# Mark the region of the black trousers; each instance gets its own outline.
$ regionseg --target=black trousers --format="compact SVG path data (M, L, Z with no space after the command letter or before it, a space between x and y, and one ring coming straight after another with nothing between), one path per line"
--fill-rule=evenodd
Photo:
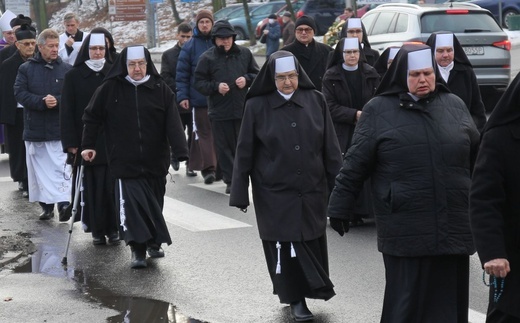
M241 119L237 119L233 120L211 120L211 124L218 164L222 172L223 180L226 184L231 183L232 179L233 165L236 149L238 136L240 131Z
M520 317L515 317L509 314L503 312L494 307L494 304L490 301L487 314L486 323L520 323Z
M23 115L23 109L16 109L15 121L15 125L9 125L5 124L4 128L6 147L9 154L9 163L11 178L16 182L24 182L25 185L24 189L28 190L27 183L26 149L23 139L23 130L24 126Z

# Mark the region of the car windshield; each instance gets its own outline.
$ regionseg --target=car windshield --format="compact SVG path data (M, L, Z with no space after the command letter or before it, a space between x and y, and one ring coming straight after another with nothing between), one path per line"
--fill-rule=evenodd
M486 13L472 12L469 14L457 14L457 19L453 19L455 15L444 12L436 12L432 13L425 13L421 18L421 33L430 33L438 31L447 31L455 33L467 33L490 32L497 32L502 30L495 21L494 18Z

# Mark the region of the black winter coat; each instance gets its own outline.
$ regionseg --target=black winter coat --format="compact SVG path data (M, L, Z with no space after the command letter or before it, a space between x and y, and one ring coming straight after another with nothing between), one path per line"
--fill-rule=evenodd
M329 53L333 51L333 48L325 44L320 43L314 40L307 46L304 45L295 39L291 44L285 46L280 50L285 50L291 52L297 59L315 86L317 90L321 91L322 87L322 79L327 68L327 64Z
M173 153L180 161L187 160L188 152L186 140L181 123L179 114L175 107L175 95L160 77L152 75L148 81L138 86L133 85L121 76L106 80L96 91L85 111L83 118L85 124L82 143L82 149L95 149L99 127L103 126L105 131L109 163L112 175L117 178L162 177L168 173L170 157L169 143Z
M453 94L443 92L417 102L413 101L409 95L377 96L366 104L355 130L352 145L348 150L330 198L328 215L333 218L348 219L356 198L367 178L371 178L374 211L377 225L379 251L385 254L402 257L410 257L440 255L467 255L475 252L469 225L468 208L468 195L471 181L470 176L472 165L478 148L479 134L462 100Z
M68 148L78 148L81 153L81 144L83 129L83 123L82 119L84 111L97 88L102 84L103 80L112 65L107 62L101 71L97 72L93 71L85 64L72 68L65 76L64 85L62 95L62 105L60 111L60 126L62 147L66 153ZM102 128L100 128L95 148L96 152L96 158L91 162L84 161L85 165L96 164L107 164L106 147L106 143Z
M251 179L255 210L261 239L271 241L303 241L315 239L325 235L327 199L341 164L341 154L325 100L320 92L314 90L297 89L288 102L276 91L266 95L251 98L246 103L234 164L230 201L230 206L245 207L249 205L249 176Z
M208 97L208 114L211 120L233 120L242 118L246 93L259 71L259 68L250 50L247 48L234 44L227 53L217 47L209 48L200 58L195 71L195 88L202 94ZM231 90L225 95L219 94L218 87L221 82L227 83ZM235 80L242 76L246 78L246 86L240 90L235 84Z
M509 261L511 270L505 278L503 293L496 306L499 310L520 318L520 309L519 305L520 293L520 156L520 119L507 124L494 127L484 133L475 167L470 196L470 204L471 226L480 260L482 264L497 258L505 258Z
M24 61L17 51L15 54L0 64L0 124L15 125L15 119L17 106L17 102L15 97L13 88L19 66L24 63Z
M39 53L35 57L30 59L19 67L18 73L15 82L14 89L16 100L24 106L24 126L23 139L26 141L38 142L56 140L60 140L59 111L61 104L61 95L65 74L73 67L62 61L59 57L51 63L44 61ZM52 109L48 109L45 103L42 99L48 94L53 95L58 101L58 105Z
M379 83L380 77L376 70L366 63L359 63L359 71L361 72L362 86L362 98L363 106L359 107L353 107L351 91L344 76L344 70L341 65L337 65L330 68L326 71L323 80L322 92L326 99L334 125L342 153L345 153L350 146L356 123L356 115L358 110L362 110L362 107L372 98Z

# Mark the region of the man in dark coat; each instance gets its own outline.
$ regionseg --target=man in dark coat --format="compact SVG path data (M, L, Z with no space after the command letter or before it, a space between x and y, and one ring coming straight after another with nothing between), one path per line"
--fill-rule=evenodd
M282 34L283 46L286 46L292 43L295 39L295 26L294 22L291 18L291 13L289 12L285 12L282 17L282 21L283 23L281 27L282 27Z
M175 46L165 51L162 56L161 61L161 71L160 73L164 80L175 94L177 92L176 81L176 72L178 59L182 46L191 39L193 31L189 23L181 23L177 28L177 42ZM193 128L192 108L186 109L179 107L178 108L183 126L185 130L187 127L187 137L188 147L190 147L192 138ZM176 157L172 155L171 160L172 168L176 171L178 171L180 166ZM188 162L186 162L186 175L191 177L197 175L197 173L190 169Z
M19 14L19 15L11 20L10 25L16 36L16 30L23 24L29 25L29 27L32 23L32 19L21 14ZM0 50L0 64L15 53L17 49L17 45L16 47L14 43L13 45L7 47L3 50Z
M6 144L9 152L9 163L11 178L21 186L24 197L28 197L28 186L25 144L23 140L23 131L24 127L23 112L23 106L16 101L13 88L18 71L19 66L34 56L36 45L36 30L25 23L16 31L17 41L14 47L18 48L14 54L0 65L0 123L5 125Z
M19 67L14 86L16 101L24 107L24 128L23 137L26 147L26 159L28 175L29 201L34 202L38 201L43 210L38 219L43 220L50 220L54 215L55 202L57 203L59 213L63 214L69 204L71 184L70 177L66 176L67 168L64 167L67 157L61 148L61 141L59 119L59 110L61 106L61 94L63 85L64 75L70 70L71 66L63 62L58 55L59 34L52 29L44 29L37 38L38 52L34 57L29 59ZM63 176L55 176L59 173Z
M379 57L379 52L371 48L365 28L360 18L354 17L347 19L343 25L341 32L340 31L341 38L347 37L348 38L357 38L362 45L363 52L366 59L366 61L369 65L373 66Z
M472 177L472 183L470 195L470 215L472 231L479 258L486 273L490 275L489 303L486 323L520 322L520 309L519 305L520 293L520 198L520 174L518 166L520 162L520 75L517 75L497 104L486 125L482 134L482 140Z
M208 96L208 111L220 168L222 170L223 180L226 184L226 193L230 193L230 185L232 181L233 164L239 131L243 113L245 97L249 87L258 73L259 68L251 52L248 48L235 44L236 33L228 21L222 20L215 23L212 30L212 39L216 46L208 50L201 56L195 71L195 88L202 94Z
M386 283L381 323L410 322L468 322L469 282L469 256L475 251L470 230L468 212L468 194L471 181L470 174L479 144L479 134L463 101L436 81L432 53L428 45L403 45L378 87L375 97L366 104L354 132L352 145L347 152L330 198L328 211L331 227L342 236L348 229L348 218L355 205L355 201L366 179L371 178L373 203L377 226L378 248L383 255Z
M363 106L373 97L379 84L380 78L376 70L364 61L361 46L357 38L343 38L337 45L329 62L329 67L324 75L322 92L326 98L342 153L344 155L350 146L355 127L362 113ZM356 200L357 204L356 211L351 213L350 226L363 225L362 217L373 216L368 180L363 190Z
M295 25L295 36L296 38L294 42L282 48L282 50L289 51L296 57L318 91L321 91L322 85L322 79L327 67L328 54L334 50L328 45L315 41L313 37L317 29L316 24L313 18L305 15L297 19Z
M171 244L171 239L162 213L164 202L165 187L170 158L170 148L180 161L187 160L188 150L180 118L175 106L175 96L156 70L147 49L142 46L132 46L124 49L110 70L103 83L96 91L85 111L83 118L85 124L82 142L82 157L88 162L96 158L96 144L100 126L104 128L106 137L110 170L116 181L116 197L119 201L118 208L124 240L131 247L132 253L131 268L142 268L147 266L146 251L150 257L164 257L164 251L159 247L163 243Z
M248 92L235 160L230 200L230 205L245 210L249 204L249 177L251 181L256 216L269 272L273 285L274 293L278 295L281 303L290 304L291 314L296 321L310 320L314 317L306 305L305 298L311 298L328 300L335 295L333 285L328 276L328 259L326 237L326 213L327 199L341 164L341 154L328 109L323 95L317 91L301 66L292 54L285 51L278 51L270 56L269 60L263 66Z
M61 140L63 149L75 162L76 166L80 166L81 143L83 128L82 116L92 96L107 74L111 66L109 62L110 57L104 33L91 33L84 40L77 57L74 66L65 76L62 98L62 106L60 110L60 122ZM106 153L105 133L100 128L95 149L98 153L94 162L84 162L84 168L82 181L81 204L81 221L85 232L91 232L94 245L106 245L107 239L111 243L119 243L118 225L114 202L114 181L109 171ZM77 174L78 167L75 167L74 178L74 188L77 188ZM66 216L63 220L67 220Z
M192 141L190 148L190 159L189 169L196 170L200 170L206 184L212 184L216 179L217 160L214 145L210 121L208 115L208 107L207 98L195 88L195 71L199 58L205 51L214 46L211 37L211 30L213 26L213 17L211 11L203 9L199 11L196 17L196 25L193 38L182 47L177 64L176 84L177 86L177 100L179 107L185 110L193 109L193 117L194 125Z
M481 97L479 86L472 66L457 38L453 33L447 33L440 32L431 34L426 44L430 46L434 54L437 65L437 77L443 79L446 83L451 92L460 97L465 103L479 131L482 131L486 122L486 118L485 107Z

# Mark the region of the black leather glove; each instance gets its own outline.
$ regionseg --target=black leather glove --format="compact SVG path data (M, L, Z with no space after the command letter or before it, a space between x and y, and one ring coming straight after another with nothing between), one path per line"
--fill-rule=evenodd
M345 235L343 234L349 231L349 221L336 218L331 218L329 219L331 227L341 236Z

